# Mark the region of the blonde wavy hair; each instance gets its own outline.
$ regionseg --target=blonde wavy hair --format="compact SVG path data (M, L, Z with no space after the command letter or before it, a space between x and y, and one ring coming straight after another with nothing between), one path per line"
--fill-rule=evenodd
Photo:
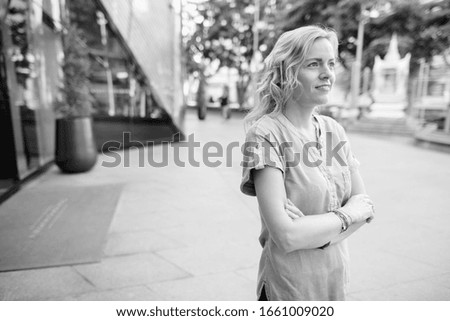
M312 46L317 39L324 38L329 40L333 47L336 58L338 55L338 40L336 32L333 29L320 26L305 26L283 33L277 41L271 52L264 61L264 68L260 76L260 80L257 85L255 105L245 118L246 127L250 125L265 115L275 116L282 112L286 103L292 96L295 89L302 86L298 79L299 70Z

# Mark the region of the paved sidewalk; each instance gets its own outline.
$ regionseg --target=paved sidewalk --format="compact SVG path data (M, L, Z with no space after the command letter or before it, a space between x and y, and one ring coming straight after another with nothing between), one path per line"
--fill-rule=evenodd
M103 161L110 162L110 157L102 155L93 171L85 174L63 175L54 167L30 183L26 188L39 186L63 188L123 184L123 190L108 234L103 260L99 263L0 273L0 300L255 300L256 269L260 253L258 241L260 222L255 198L245 196L239 192L241 154L238 148L233 148L229 168L224 164L215 168L202 165L181 167L174 164L173 149L169 148L169 166L158 168L147 165L139 168L139 152L159 163L165 151L163 144L148 150L130 150L131 167L107 168L101 165ZM450 181L450 154L416 148L409 141L353 134L349 136L354 150L362 164L361 170L369 192L376 204L377 214L376 220L353 236L350 242L352 261L350 300L450 300L450 214L447 187ZM230 120L225 120L215 113L209 112L205 121L199 121L194 111L187 111L185 131L186 137L193 133L201 145L194 153L195 160L201 162L202 150L206 143L214 141L226 146L234 140L242 144L244 132L240 115L234 113ZM180 160L188 161L186 148L180 148ZM226 162L225 158L211 159Z

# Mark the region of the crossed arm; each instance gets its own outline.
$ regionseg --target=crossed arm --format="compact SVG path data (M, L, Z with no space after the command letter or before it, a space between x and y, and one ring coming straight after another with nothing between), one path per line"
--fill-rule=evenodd
M345 233L341 233L341 220L333 213L323 213L315 215L299 216L293 219L286 212L287 197L281 170L271 167L265 167L264 169L258 170L253 170L253 175L257 198L262 218L264 221L275 244L286 253L301 249L313 249L318 248L329 242L334 243L341 241L353 233L362 226L365 222L352 224ZM352 174L352 196L358 194L365 194L365 189L362 178L356 169Z

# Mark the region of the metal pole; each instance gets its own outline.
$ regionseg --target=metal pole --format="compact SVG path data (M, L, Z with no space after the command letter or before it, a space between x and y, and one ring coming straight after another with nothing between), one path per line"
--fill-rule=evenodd
M174 66L173 71L173 103L172 110L173 116L177 125L181 125L183 121L183 112L184 104L183 89L182 66L182 0L173 1L174 13L174 21L173 50L173 62Z
M363 76L362 93L365 94L369 94L369 89L370 73L370 69L369 67L365 67L363 71Z
M254 17L253 36L253 59L254 63L256 59L256 54L259 48L259 36L258 27L260 16L260 0L255 0L255 8Z
M115 115L115 105L113 89L113 82L112 73L110 68L108 59L106 59L105 62L107 81L108 96L109 108L108 113L111 117Z
M425 63L424 66L424 80L422 86L423 84L422 91L422 96L428 96L428 87L429 81L430 67L429 63Z
M253 29L253 53L251 65L251 70L252 74L251 77L251 82L253 93L253 104L257 103L256 102L256 88L257 80L256 82L257 70L257 53L259 49L259 35L258 28L260 16L260 0L255 0L254 22Z
M365 23L363 15L364 8L362 8L358 26L357 44L357 48L355 60L352 67L352 71L351 94L351 99L350 106L352 109L358 107L358 103L360 88L360 77L361 71L362 51L363 47L364 27L364 23Z
M447 111L444 126L444 132L450 134L450 96L450 80L447 80L447 89L449 96L448 95L447 107Z
M423 94L423 88L424 74L424 70L425 62L423 58L421 58L420 61L418 76L418 85L417 92L417 96L421 101Z
M106 27L107 21L102 11L97 11L97 18L98 18L97 22L100 26L101 36L101 40L102 44L105 48L104 65L106 72L108 97L109 105L108 113L111 117L115 115L115 105L113 89L113 81L112 74L109 63L109 59L107 55L107 32Z

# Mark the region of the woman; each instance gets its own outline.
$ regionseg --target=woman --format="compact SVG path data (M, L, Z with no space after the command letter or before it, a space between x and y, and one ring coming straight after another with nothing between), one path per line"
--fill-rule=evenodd
M265 69L257 90L259 102L245 120L251 125L247 132L244 156L241 190L245 194L257 196L262 226L260 241L263 249L259 267L257 291L259 300L344 300L346 285L348 281L348 253L345 239L367 222L371 221L374 215L372 200L366 195L364 184L358 170L359 163L354 157L343 128L331 118L317 115L314 111L317 106L327 103L329 93L335 80L334 69L337 57L338 40L335 31L315 26L307 26L283 33L265 61Z

